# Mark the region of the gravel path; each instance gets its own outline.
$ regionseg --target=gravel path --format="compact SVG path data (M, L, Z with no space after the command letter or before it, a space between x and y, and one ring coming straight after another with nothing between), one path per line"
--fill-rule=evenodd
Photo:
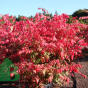
M76 78L77 85L75 86L78 88L88 88L88 61L88 57L83 58L85 59L80 59L78 63L79 63L83 66L82 69L79 70L84 74L87 75L87 78L85 79L80 75L79 74L75 74Z

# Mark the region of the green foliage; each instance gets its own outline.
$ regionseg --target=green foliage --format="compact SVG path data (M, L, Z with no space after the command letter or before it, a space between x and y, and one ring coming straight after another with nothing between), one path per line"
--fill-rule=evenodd
M73 17L70 15L68 19L67 23L72 23Z
M83 24L88 24L88 19L79 19L79 22Z

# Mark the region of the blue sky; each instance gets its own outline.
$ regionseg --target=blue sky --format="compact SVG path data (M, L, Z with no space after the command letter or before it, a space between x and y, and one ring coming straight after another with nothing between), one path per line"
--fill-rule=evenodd
M77 10L80 9L88 9L88 0L0 0L0 14L7 14L15 16L21 15L28 16L34 15L36 12L40 12L41 11L37 9L40 8L44 8L50 12L48 13L52 13L54 14L56 10L58 13L59 14L65 13L70 15L71 14Z

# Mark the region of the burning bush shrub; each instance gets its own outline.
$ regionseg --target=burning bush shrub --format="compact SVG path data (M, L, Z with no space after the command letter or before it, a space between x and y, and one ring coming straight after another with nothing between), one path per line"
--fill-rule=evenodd
M18 22L16 20L14 17L11 17L7 15L3 16L1 20L0 21L0 59L1 61L6 58L10 58L15 64L19 66L19 70L18 71L21 76L21 82L25 82L25 81L29 83L29 88L42 88L43 85L46 84L53 82L58 83L59 85L63 83L69 83L69 78L68 76L72 73L70 72L75 72L80 74L85 77L86 76L81 73L80 73L78 69L82 66L73 62L74 59L77 59L77 56L80 56L83 48L86 46L87 46L87 44L84 39L78 36L79 33L80 35L80 28L85 28L85 25L83 25L76 20L69 24L70 23L67 23L69 16L65 14L60 15L56 15L56 13L51 19L49 15L48 16L41 14L37 13L34 18L30 19L30 20L26 17L23 18L27 20L22 20Z

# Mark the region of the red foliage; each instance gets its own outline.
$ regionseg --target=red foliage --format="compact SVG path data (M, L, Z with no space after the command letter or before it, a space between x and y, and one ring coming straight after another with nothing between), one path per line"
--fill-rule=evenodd
M25 80L29 82L29 84L31 83L34 85L29 85L29 88L33 87L32 88L41 86L42 84L46 84L50 82L56 82L56 76L59 79L69 82L69 80L66 75L63 75L63 73L66 74L67 71L68 75L70 73L73 71L79 73L78 69L80 66L81 65L74 64L73 61L75 59L80 55L83 48L87 45L84 39L78 36L79 33L82 37L82 34L79 28L85 28L86 25L83 25L76 20L70 24L68 23L67 23L69 16L65 14L59 15L54 15L52 19L51 20L50 16L46 16L42 14L38 14L38 12L33 19L29 20L29 19L24 17L23 19L27 19L25 21L21 21L17 22L15 18L11 16L6 15L1 17L3 18L1 19L0 20L0 60L2 60L8 57L9 58L17 65L19 66L19 72L21 76L21 81L25 81ZM87 41L88 43L88 40L86 40Z

